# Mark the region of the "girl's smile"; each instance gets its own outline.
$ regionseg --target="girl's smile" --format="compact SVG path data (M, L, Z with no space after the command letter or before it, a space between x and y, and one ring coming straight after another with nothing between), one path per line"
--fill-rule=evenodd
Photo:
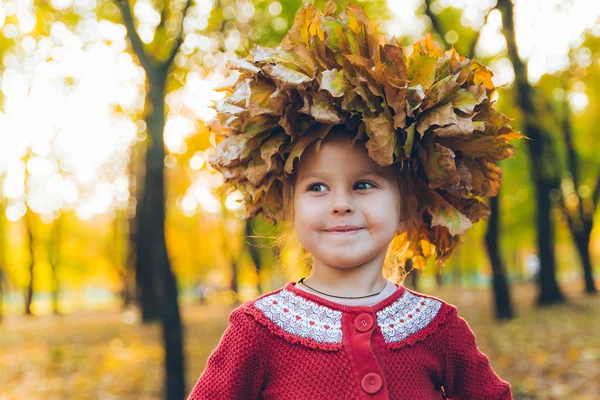
M320 146L312 146L305 150L298 162L292 197L294 226L300 243L313 257L313 273L307 280L318 287L337 286L338 291L346 291L358 294L363 292L370 293L385 283L381 273L389 244L401 228L401 205L400 190L393 166L381 167L369 156L363 142L358 141L353 143L346 131L330 132Z
M362 228L354 226L350 226L346 225L347 226L340 226L329 229L324 230L329 233L353 233L357 232L362 229Z

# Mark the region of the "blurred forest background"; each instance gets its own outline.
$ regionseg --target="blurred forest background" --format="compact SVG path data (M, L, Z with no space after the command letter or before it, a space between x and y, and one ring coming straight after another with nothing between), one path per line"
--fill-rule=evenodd
M215 115L209 106L224 95L213 89L227 75L226 60L245 55L253 45L276 46L290 27L302 0L0 0L0 400L30 398L63 399L186 398L227 324L227 316L235 305L307 275L307 267L297 264L299 248L273 248L277 229L260 218L246 223L236 193L225 196L219 190L223 178L206 164L210 137L206 122ZM510 382L516 399L600 399L600 303L599 296L600 232L598 228L600 189L600 134L596 125L600 104L600 2L591 0L375 0L361 2L382 33L409 45L430 31L437 42L489 66L500 89L497 105L530 140L519 140L514 158L503 161L504 183L499 196L491 200L492 217L476 225L440 273L431 263L424 271L412 271L405 285L455 303L477 335L478 343L500 376ZM325 1L314 2L322 10Z

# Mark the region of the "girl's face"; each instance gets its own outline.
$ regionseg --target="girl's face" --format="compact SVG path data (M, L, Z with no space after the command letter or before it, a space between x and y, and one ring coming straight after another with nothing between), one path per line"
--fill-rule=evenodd
M402 226L401 221L400 190L391 166L381 167L369 157L363 144L358 142L353 145L349 137L340 137L332 135L322 142L319 151L313 144L302 156L298 164L297 174L293 192L294 224L297 235L302 245L315 259L315 264L320 263L339 268L352 268L366 263L377 257L385 256L389 244L397 232L401 232Z

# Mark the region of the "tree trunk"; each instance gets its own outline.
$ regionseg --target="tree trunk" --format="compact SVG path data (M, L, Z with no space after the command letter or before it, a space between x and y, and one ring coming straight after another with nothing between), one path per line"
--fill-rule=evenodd
M146 165L143 190L137 219L136 274L143 312L146 318L151 317L150 313L158 309L161 321L165 354L165 399L185 399L185 382L182 327L178 301L178 290L176 278L171 269L165 241L164 133L165 123L165 89L169 70L183 42L183 25L186 15L192 4L192 0L187 0L183 8L181 22L171 50L166 60L162 61L156 59L146 52L144 45L136 30L128 0L117 0L132 48L146 73L148 93L146 100L146 115L145 120L149 134L149 142L146 152ZM160 30L167 25L166 13L162 13L159 25ZM151 303L158 300L158 306ZM153 44L165 45L165 42Z
M485 236L485 241L489 256L492 270L492 278L495 306L495 315L498 320L511 319L514 315L510 299L509 287L506 277L505 269L500 256L499 247L499 232L500 220L499 195L490 199L490 206L491 214L488 223L487 230Z
M458 286L462 286L462 249L459 245L455 250L454 252L453 263L453 276L454 284Z
M6 268L7 262L5 240L5 221L4 217L5 213L4 202L0 200L0 323L4 316L4 305L3 301L4 297L4 269Z
M585 292L589 294L597 294L597 290L594 279L593 274L593 268L589 249L589 245L590 241L591 231L587 229L585 229L577 234L576 233L573 237L580 256L584 273Z
M130 230L129 234L130 241L135 247L135 254L130 254L130 259L134 259L135 265L136 295L141 311L143 323L153 322L159 319L159 303L154 285L153 276L150 270L150 264L153 257L149 254L151 238L148 236L152 233L145 229L153 220L152 209L153 205L148 204L147 195L147 190L156 190L155 185L160 183L153 184L148 164L150 161L150 149L152 145L147 146L146 170L144 177L144 183L141 187L140 198L136 205L136 213L135 220L131 221L129 226ZM151 127L148 120L146 121L148 130L150 134L151 129L160 129ZM150 136L150 141L153 141Z
M524 124L524 134L532 140L526 140L529 156L531 174L536 193L536 214L537 244L540 262L538 305L546 305L566 301L559 288L556 276L556 266L554 250L555 237L554 230L554 222L551 215L552 207L550 196L551 191L559 187L559 173L554 150L549 138L539 128L537 115L533 103L533 90L527 80L526 66L518 56L514 26L513 6L510 0L498 0L498 7L502 10L503 20L503 33L507 43L508 54L515 72L515 83L517 91L517 103L523 112Z
M172 272L167 252L165 238L165 212L164 161L165 155L163 135L165 123L164 100L164 92L167 70L159 70L149 74L150 88L147 103L151 110L146 120L150 138L150 142L146 154L146 171L145 182L140 209L138 245L137 259L139 267L144 271L137 270L138 278L155 291L156 297L159 301L158 311L161 318L163 338L165 349L166 382L165 399L183 399L185 395L182 328L178 302L177 280ZM141 290L147 294L146 287ZM148 296L143 297L148 301Z
M598 198L598 193L595 193L591 196L589 212L586 209L585 204L588 199L582 197L577 189L580 187L580 158L575 148L573 140L573 131L571 119L571 112L568 100L566 97L562 100L562 107L564 111L564 116L562 122L562 130L567 156L567 164L572 178L572 182L575 189L574 194L578 201L575 216L580 223L575 223L573 218L570 214L564 198L560 198L563 211L566 215L569 228L581 258L584 275L585 287L585 291L590 294L596 294L597 290L595 285L590 257L590 238L594 222L594 210L596 209ZM594 190L600 189L600 173L597 186ZM565 83L565 92L568 92L568 83Z
M231 260L231 274L232 272L230 283L230 288L233 292L235 294L236 304L240 304L240 300L238 282L238 266L239 264L237 259L233 258Z
M443 285L443 278L441 272L438 271L435 275L436 286L439 288L441 288Z
M58 305L59 301L60 287L60 283L58 277L58 265L60 261L60 248L62 221L63 216L61 215L54 221L50 241L48 248L49 263L51 267L53 284L52 296L53 306L53 312L56 316L60 314Z
M245 238L244 242L254 264L257 275L257 290L259 294L263 293L261 282L261 273L262 265L260 257L260 253L259 249L256 245L255 240L251 236L255 235L252 229L253 220L246 220Z
M133 267L135 264L135 258L132 259L133 249L130 245L136 242L132 243L129 236L126 240L124 235L129 235L128 228L129 221L121 210L116 210L113 225L113 252L112 256L114 261L115 268L121 280L122 288L120 293L122 309L126 309L131 305L135 303L135 272Z
M4 314L4 306L3 299L4 293L3 289L4 281L4 276L3 269L4 265L0 263L0 322L2 322Z
M29 269L29 280L26 294L25 303L25 315L32 315L32 308L33 296L34 292L33 289L35 273L34 266L35 266L34 249L34 245L33 228L31 218L31 212L28 206L24 217L26 229L29 241L29 252L30 254L28 271Z
M417 270L412 270L410 274L411 281L411 285L413 289L413 290L418 291L419 289L419 271Z
M554 243L555 243L554 222L551 215L552 207L549 195L550 191L556 184L543 180L535 180L537 212L536 218L537 224L537 244L539 252L540 262L540 271L538 277L539 288L540 290L537 301L538 305L547 305L566 301L558 285L556 274L556 267Z

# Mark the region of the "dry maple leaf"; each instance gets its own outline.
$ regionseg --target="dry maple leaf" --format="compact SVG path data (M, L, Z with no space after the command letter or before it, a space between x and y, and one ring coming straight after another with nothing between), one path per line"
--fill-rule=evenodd
M335 126L342 126L364 139L369 156L381 166L396 164L408 168L416 202L409 230L403 234L405 242L400 262L412 259L414 268L424 268L426 257L433 256L442 266L472 224L489 215L485 197L498 195L503 173L496 163L513 155L511 140L525 137L508 125L511 120L492 108L494 88L491 71L477 62L460 55L453 49L444 52L428 35L408 48L403 48L379 35L362 7L351 2L339 13L334 0L329 0L322 14L313 4L298 10L293 25L279 46L273 49L254 46L246 59L231 61L232 76L218 88L229 92L216 106L217 115L210 125L215 137L209 163L224 175L225 184L242 191L248 219L262 212L268 220L275 222L282 218L282 190L285 179L294 172L294 163L309 145L321 142Z

